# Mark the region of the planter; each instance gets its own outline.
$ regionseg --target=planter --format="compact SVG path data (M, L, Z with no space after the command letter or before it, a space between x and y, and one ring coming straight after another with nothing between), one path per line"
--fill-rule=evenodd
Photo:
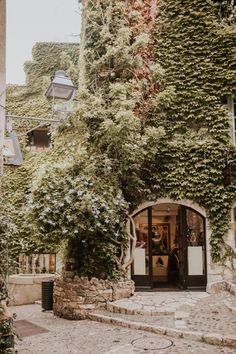
M101 280L93 277L90 281L87 277L80 277L76 276L72 277L57 277L54 282L54 304L53 306L54 314L67 319L85 319L91 311L97 308L105 308L107 303L113 301L124 298L128 298L134 294L134 283L132 280L122 281L117 281Z

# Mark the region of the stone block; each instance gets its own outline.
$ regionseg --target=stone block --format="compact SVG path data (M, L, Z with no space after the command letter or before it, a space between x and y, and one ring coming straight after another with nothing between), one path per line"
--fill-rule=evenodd
M178 338L182 338L183 336L183 332L179 330L171 328L166 328L166 335L168 335L172 337Z
M203 332L191 331L183 331L183 338L189 339L193 340L202 341L202 338L204 334Z
M107 302L106 306L106 310L110 312L114 312L114 305L112 303L108 302Z
M78 320L85 320L88 316L88 311L84 309L78 309L76 310L75 310L73 315L73 319Z
M230 335L226 335L228 336L223 336L222 341L223 345L230 346L234 348L236 348L236 336Z
M216 294L226 290L227 289L227 285L226 281L219 281L217 282L211 283L207 285L207 287L206 291L211 294Z
M97 306L93 304L85 304L79 305L77 304L79 309L86 310L93 310L97 308Z
M203 338L203 341L209 344L218 345L222 345L223 339L222 335L214 333L206 333L208 334L204 334L202 338Z
M167 329L165 327L155 326L153 328L153 332L157 334L167 335L166 334Z
M112 319L112 318L107 316L99 315L93 313L89 313L88 316L89 319L103 323L111 323Z

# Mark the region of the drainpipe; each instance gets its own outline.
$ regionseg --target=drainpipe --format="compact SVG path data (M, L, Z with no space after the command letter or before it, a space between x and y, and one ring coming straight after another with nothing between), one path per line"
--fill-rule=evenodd
M0 184L1 186L1 181L3 174L3 147L5 127L5 102L6 80L6 0L0 0Z

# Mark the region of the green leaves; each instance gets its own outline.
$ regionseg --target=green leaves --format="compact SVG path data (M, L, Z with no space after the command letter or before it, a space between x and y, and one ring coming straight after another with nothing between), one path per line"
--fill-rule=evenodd
M228 112L221 104L222 97L234 93L236 85L235 64L235 38L231 29L219 20L217 9L211 1L199 0L160 0L159 13L152 26L147 26L143 32L132 28L133 21L141 16L143 2L139 2L137 9L131 9L129 2L104 0L97 2L89 0L86 7L86 19L81 46L79 102L74 116L54 133L54 151L44 155L42 160L33 157L9 179L13 184L14 197L11 205L15 227L14 234L20 236L23 243L22 247L29 250L32 246L58 248L63 246L67 249L66 258L72 265L73 270L79 274L104 278L121 276L116 264L128 242L125 227L127 216L137 205L145 200L156 200L161 197L169 197L175 200L189 199L206 209L212 230L210 243L213 261L232 259L234 255L225 242L223 238L229 227L230 210L236 191L234 184L227 189L223 188L222 171L224 164L223 150L230 145L230 128ZM19 89L19 96L15 102L11 97L9 105L18 112L30 112L34 108L39 112L45 112L45 104L40 100L36 103L38 96L30 97L26 91L23 95ZM34 51L38 64L26 64L30 86L42 69L46 49L38 44ZM77 54L66 51L60 57L61 63L76 77ZM231 146L232 161L236 160L236 150ZM9 87L10 96L15 95L14 88ZM35 80L37 93L39 81ZM46 72L50 68L45 62Z

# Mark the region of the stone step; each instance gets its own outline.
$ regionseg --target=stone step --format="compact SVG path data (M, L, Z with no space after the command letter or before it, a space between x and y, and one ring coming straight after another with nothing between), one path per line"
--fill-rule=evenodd
M104 310L96 310L98 311L91 312L88 316L90 320L108 324L112 324L118 326L139 330L145 331L158 334L165 335L176 338L182 338L196 341L203 342L214 345L227 346L231 347L236 348L236 335L222 335L218 333L209 333L204 331L191 331L186 328L174 328L175 322L173 317L173 327L165 325L160 325L155 321L150 321L150 316L142 316L142 321L138 321L138 319L136 315L131 316L115 314Z
M106 309L108 312L125 314L129 315L133 315L154 316L163 316L174 315L175 311L175 309L166 307L167 308L162 309L158 309L153 306L153 308L149 308L151 307L150 305L148 310L139 307L141 306L131 302L126 307L116 303L112 302L108 302L106 305Z

